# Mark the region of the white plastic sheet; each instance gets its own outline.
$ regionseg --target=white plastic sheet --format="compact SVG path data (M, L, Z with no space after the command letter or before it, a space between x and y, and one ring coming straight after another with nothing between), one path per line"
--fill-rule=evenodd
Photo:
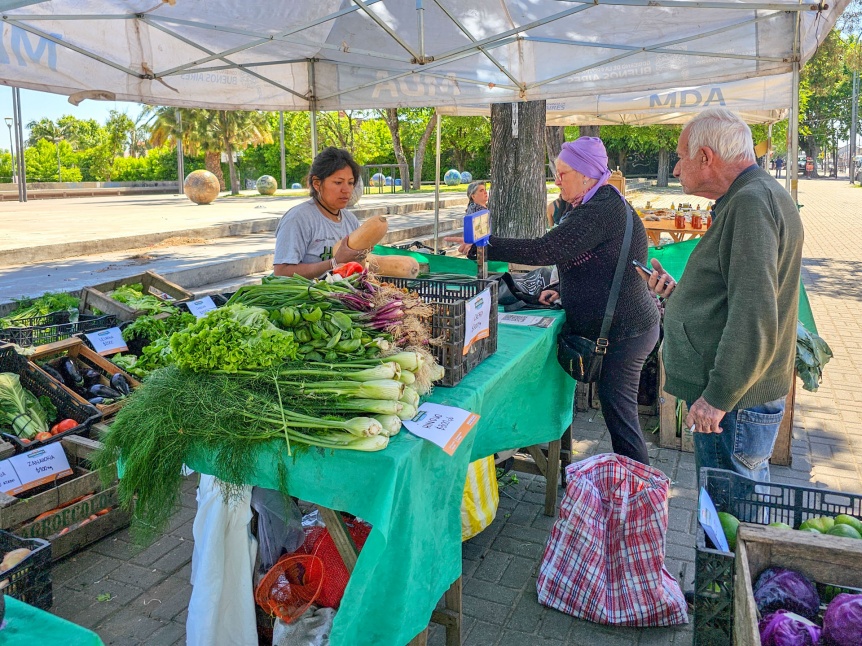
M649 91L680 85L695 86L791 72L796 15L800 15L801 61L810 57L850 0L836 0L827 6L793 1L596 0L315 0L256 0L252 4L221 0L54 0L50 1L0 0L4 21L0 26L0 76L6 84L66 94L89 91L125 100L165 105L236 109L296 110L458 105Z
M250 532L249 524L252 516L250 505L252 487L244 487L240 496L226 503L218 479L202 473L197 495L198 509L193 526L194 546L191 581L193 588L188 610L186 630L187 646L254 646L258 644L252 583L257 544Z

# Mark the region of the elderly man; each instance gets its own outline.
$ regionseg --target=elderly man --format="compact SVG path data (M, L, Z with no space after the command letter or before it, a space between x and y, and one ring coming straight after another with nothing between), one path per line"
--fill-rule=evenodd
M655 259L648 286L658 295L667 298L664 322L664 359L667 376L666 391L690 403L685 425L694 433L697 466L730 469L758 481L769 482L768 464L784 412L784 399L792 385L803 234L801 219L794 201L775 179L756 165L750 128L735 114L725 109L710 109L698 115L684 128L677 146L679 160L674 170L685 192L715 201L713 223L692 253L678 286Z

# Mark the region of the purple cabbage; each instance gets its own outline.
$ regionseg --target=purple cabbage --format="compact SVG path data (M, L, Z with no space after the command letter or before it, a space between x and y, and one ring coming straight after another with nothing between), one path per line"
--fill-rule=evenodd
M815 646L820 638L821 629L812 622L798 615L782 610L767 615L760 621L759 626L760 637L762 646Z
M819 609L820 599L815 585L803 575L795 571L783 568L768 568L760 575L754 586L754 597L757 608L761 616L780 610L784 610L795 613L809 620L815 619Z
M862 594L853 594L843 593L836 596L828 606L824 615L823 622L822 643L828 646L859 646L862 642Z

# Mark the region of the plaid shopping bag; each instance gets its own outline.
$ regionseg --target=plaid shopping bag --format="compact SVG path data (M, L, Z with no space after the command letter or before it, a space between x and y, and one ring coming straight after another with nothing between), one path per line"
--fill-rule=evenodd
M668 518L667 499L669 480L662 472L623 456L612 454L601 454L567 467L568 484L561 508L544 553L537 582L538 598L541 603L576 617L603 624L635 626L663 626L687 623L686 602L677 582L664 567L665 539Z

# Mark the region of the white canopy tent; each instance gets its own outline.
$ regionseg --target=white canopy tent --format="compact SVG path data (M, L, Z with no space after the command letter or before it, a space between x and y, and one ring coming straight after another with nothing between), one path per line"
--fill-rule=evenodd
M710 107L726 107L740 114L747 123L772 123L786 118L792 101L792 72L728 82L702 85L680 85L659 90L610 94L599 94L589 97L571 97L547 101L547 126L582 125L630 125L634 126L684 124L703 109ZM489 106L482 104L467 104L438 108L442 115L490 115Z

